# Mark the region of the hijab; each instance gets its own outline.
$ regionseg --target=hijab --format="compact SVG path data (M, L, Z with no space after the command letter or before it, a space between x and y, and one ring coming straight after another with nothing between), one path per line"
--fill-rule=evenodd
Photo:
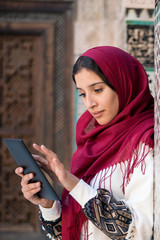
M154 131L154 102L149 89L147 75L142 65L133 57L126 52L118 48L109 46L99 46L86 51L82 56L87 56L94 60L100 68L106 77L115 89L118 95L119 103L119 111L116 117L109 123L105 125L99 125L92 115L87 111L81 116L77 123L76 130L76 137L77 149L73 155L71 163L71 173L89 184L92 178L100 171L109 168L115 168L119 164L126 163L127 162L125 171L123 173L123 181L122 190L125 194L125 187L129 181L129 176L139 164L144 164L146 155L145 150L139 159L138 155L138 150L141 143L145 143L143 145L148 145L149 149L153 149L153 140L151 137ZM62 236L63 240L79 240L82 227L87 221L87 219L83 213L80 206L69 194L65 189L62 195ZM135 154L134 161L132 158L134 152Z

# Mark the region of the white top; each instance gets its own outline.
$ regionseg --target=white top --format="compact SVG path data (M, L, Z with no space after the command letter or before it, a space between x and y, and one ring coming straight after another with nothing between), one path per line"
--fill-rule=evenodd
M145 174L142 173L141 168L141 164L136 168L130 178L130 181L125 189L125 194L123 194L121 186L123 181L122 178L122 170L125 164L118 164L115 169L115 171L111 174L112 169L108 169L100 171L91 181L89 185L82 180L80 180L76 187L69 193L82 207L92 198L96 196L98 187L104 188L110 191L112 190L113 195L116 200L120 200L124 201L131 211L133 216L132 217L132 222L130 225L127 237L126 239L143 240L150 240L152 235L153 217L153 152L150 152L145 159L146 167ZM56 201L51 209L47 209L40 207L41 212L42 210L42 215L45 220L54 220L61 216L61 207L60 202ZM88 228L89 240L101 239L102 240L107 240L111 239L101 231L88 219ZM99 185L100 180L105 176L105 181ZM82 230L82 234L80 240L84 240L83 227Z

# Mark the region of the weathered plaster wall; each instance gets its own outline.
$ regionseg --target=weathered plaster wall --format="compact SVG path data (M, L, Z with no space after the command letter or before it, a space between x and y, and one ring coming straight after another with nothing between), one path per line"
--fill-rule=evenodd
M154 225L154 240L159 240L160 238L160 1L155 1L157 2L155 12L155 79L154 83L155 93L155 190L155 195L154 193L155 200L154 205L155 203Z
M74 28L74 58L77 59L83 52L92 47L104 45L108 45L115 46L125 49L125 8L121 5L123 5L123 1L119 0L98 0L100 1L94 0L77 0ZM79 116L83 113L85 109L80 99L76 94L75 99L75 123Z
M119 47L127 51L138 59L144 66L148 74L150 87L152 93L155 98L155 182L154 207L155 211L154 220L154 240L160 240L160 163L160 90L160 0L98 0L77 0L77 11L75 21L75 26L74 52L75 60L82 53L89 48L100 45L110 45ZM75 113L75 121L80 116L85 109L81 103L81 100L77 97L75 97L76 112ZM155 18L154 15L155 1L156 3ZM154 34L154 25L155 27L155 37Z
M96 46L105 45L109 45L119 47L127 51L134 56L143 64L146 69L147 73L149 77L150 88L154 96L153 85L154 74L153 57L154 53L153 49L154 37L154 0L84 0L76 0L76 8L74 28L74 58L76 59L86 50L92 47ZM80 100L76 94L75 100L75 104L76 108L75 113L75 122L85 109L81 103L81 98Z
M124 32L124 12L122 6L122 1L118 0L98 0L100 1L94 0L77 0L77 10L75 22L75 42L74 49L75 57L79 56L82 53L87 49L99 45L112 45L117 46L121 48L124 48L125 37Z

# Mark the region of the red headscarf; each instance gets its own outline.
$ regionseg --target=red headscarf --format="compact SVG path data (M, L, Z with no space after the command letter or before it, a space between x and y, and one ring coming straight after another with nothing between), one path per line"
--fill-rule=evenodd
M109 81L115 89L119 98L119 113L111 122L106 125L99 125L87 110L81 117L77 123L76 134L77 149L73 156L71 163L71 172L79 178L84 180L89 184L92 178L101 170L114 166L127 160L127 163L122 190L125 191L125 184L129 181L129 176L137 165L144 162L144 155L140 159L136 158L131 163L131 158L133 153L137 148L140 142L153 148L153 140L151 139L154 129L154 103L148 87L148 79L145 71L141 64L134 58L127 53L115 47L106 46L96 47L88 50L81 56L87 56L91 58L95 61ZM69 194L65 189L62 196L62 240L79 240L82 226L86 220L86 218L82 212L81 207Z

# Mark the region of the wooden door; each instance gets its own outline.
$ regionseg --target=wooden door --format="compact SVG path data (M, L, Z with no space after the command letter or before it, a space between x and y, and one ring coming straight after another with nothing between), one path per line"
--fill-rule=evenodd
M16 167L16 163L7 150L2 140L4 138L19 138L23 139L29 149L33 152L32 143L44 144L55 151L66 166L69 164L72 148L72 141L71 134L72 122L71 118L72 114L71 107L72 98L70 98L72 93L71 82L70 68L71 56L68 45L63 38L67 38L66 31L67 24L63 27L64 35L58 36L57 21L43 21L39 18L37 22L32 20L28 21L4 21L0 20L0 239L15 239L20 238L26 240L33 239L47 239L41 232L38 217L38 207L25 200L21 192L20 181L19 177L15 175L14 171ZM29 6L29 11L32 11L34 5L34 13L37 8L37 4L33 4ZM56 192L61 195L61 189L55 185ZM15 2L12 7L10 4L8 11L13 11ZM66 18L65 8L63 4L64 18ZM18 5L21 11L22 6ZM25 10L28 5L24 5ZM57 9L61 9L59 4ZM58 55L61 54L61 59Z

